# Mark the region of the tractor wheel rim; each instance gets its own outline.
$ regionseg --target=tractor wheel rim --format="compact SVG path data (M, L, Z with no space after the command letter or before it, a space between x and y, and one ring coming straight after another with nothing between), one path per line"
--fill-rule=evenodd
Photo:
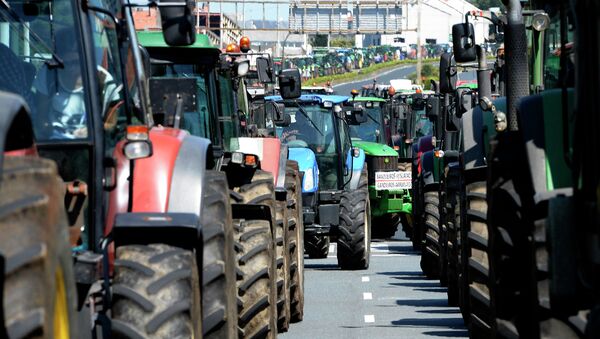
M69 319L67 305L67 298L63 272L60 266L57 270L55 275L56 285L54 309L53 330L53 338L58 339L69 339L70 336L69 331Z
M364 221L364 235L365 255L365 256L368 261L369 253L369 238L370 227L369 222L368 213L370 213L370 205L369 200L367 200L366 209L364 215L365 220Z

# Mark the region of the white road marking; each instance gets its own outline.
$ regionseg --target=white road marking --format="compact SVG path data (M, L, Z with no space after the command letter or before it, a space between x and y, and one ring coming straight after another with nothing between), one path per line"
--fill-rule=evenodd
M329 251L330 253L335 252L336 248L336 245L338 244L333 243L335 244L330 244L329 249Z
M363 295L363 300L372 300L373 298L372 293L370 292L364 292Z
M389 244L376 243L372 243L371 246L371 253L389 253Z
M367 323L374 323L375 321L375 316L373 315L364 315L364 322Z
M367 276L362 276L361 280L363 281L361 282L369 282L370 280L371 279Z
M388 253L386 254L371 254L371 257L404 257L408 256L407 254L393 253Z

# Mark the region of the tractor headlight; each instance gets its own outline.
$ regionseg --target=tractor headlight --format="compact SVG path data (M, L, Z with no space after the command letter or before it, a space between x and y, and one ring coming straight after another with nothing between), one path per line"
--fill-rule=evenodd
M315 183L314 176L314 172L313 168L309 168L304 172L303 181L303 190L305 191L309 191L313 189Z

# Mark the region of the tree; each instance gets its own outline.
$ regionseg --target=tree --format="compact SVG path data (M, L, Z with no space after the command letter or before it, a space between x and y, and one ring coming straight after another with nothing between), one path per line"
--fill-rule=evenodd
M334 47L350 48L354 47L354 41L350 38L342 37L338 37L331 40L330 43L331 46Z
M328 36L324 34L316 34L312 39L312 46L317 47L327 47L327 42Z

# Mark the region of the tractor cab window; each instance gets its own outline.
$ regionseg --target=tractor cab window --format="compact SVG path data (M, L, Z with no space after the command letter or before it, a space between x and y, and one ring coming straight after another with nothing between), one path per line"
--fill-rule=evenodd
M88 139L89 110L85 95L88 89L82 76L83 60L79 42L80 38L77 32L71 0L57 0L52 2L40 1L8 1L10 7L0 6L0 72L0 90L11 92L22 96L29 106L34 124L35 133L37 141Z
M316 156L319 169L319 177L321 189L337 189L338 183L338 148L336 140L338 128L331 108L326 108L317 103L291 103L286 105L285 112L289 114L291 119L291 124L286 127L277 127L277 133L281 140L291 148L308 148L314 152Z
M171 77L192 78L196 80L197 88L196 98L197 110L194 112L184 112L183 114L181 127L189 132L193 135L213 140L216 134L211 119L213 113L209 99L211 96L209 92L211 76L209 69L205 65L199 64L176 64L166 61L152 59L152 77Z
M381 142L383 139L384 129L382 119L382 115L381 108L378 103L373 103L374 106L370 108L364 108L364 110L367 115L367 122L363 123L359 125L355 125L349 126L350 132L351 137L359 139L364 141L377 142Z
M551 13L551 19L549 27L545 30L544 49L544 86L546 89L559 88L561 85L561 80L560 59L562 51L562 44L560 12ZM564 50L568 53L566 78L565 80L572 88L574 81L574 59L573 46L574 36L573 25L569 22L568 34L566 38L567 43Z
M236 94L233 90L232 82L231 78L221 74L219 74L218 80L220 109L219 120L220 125L223 137L225 141L225 150L229 151L231 147L232 149L237 147L233 146L229 146L229 141L233 141L240 135L239 126L236 121L235 115L236 109L235 105L236 99Z

